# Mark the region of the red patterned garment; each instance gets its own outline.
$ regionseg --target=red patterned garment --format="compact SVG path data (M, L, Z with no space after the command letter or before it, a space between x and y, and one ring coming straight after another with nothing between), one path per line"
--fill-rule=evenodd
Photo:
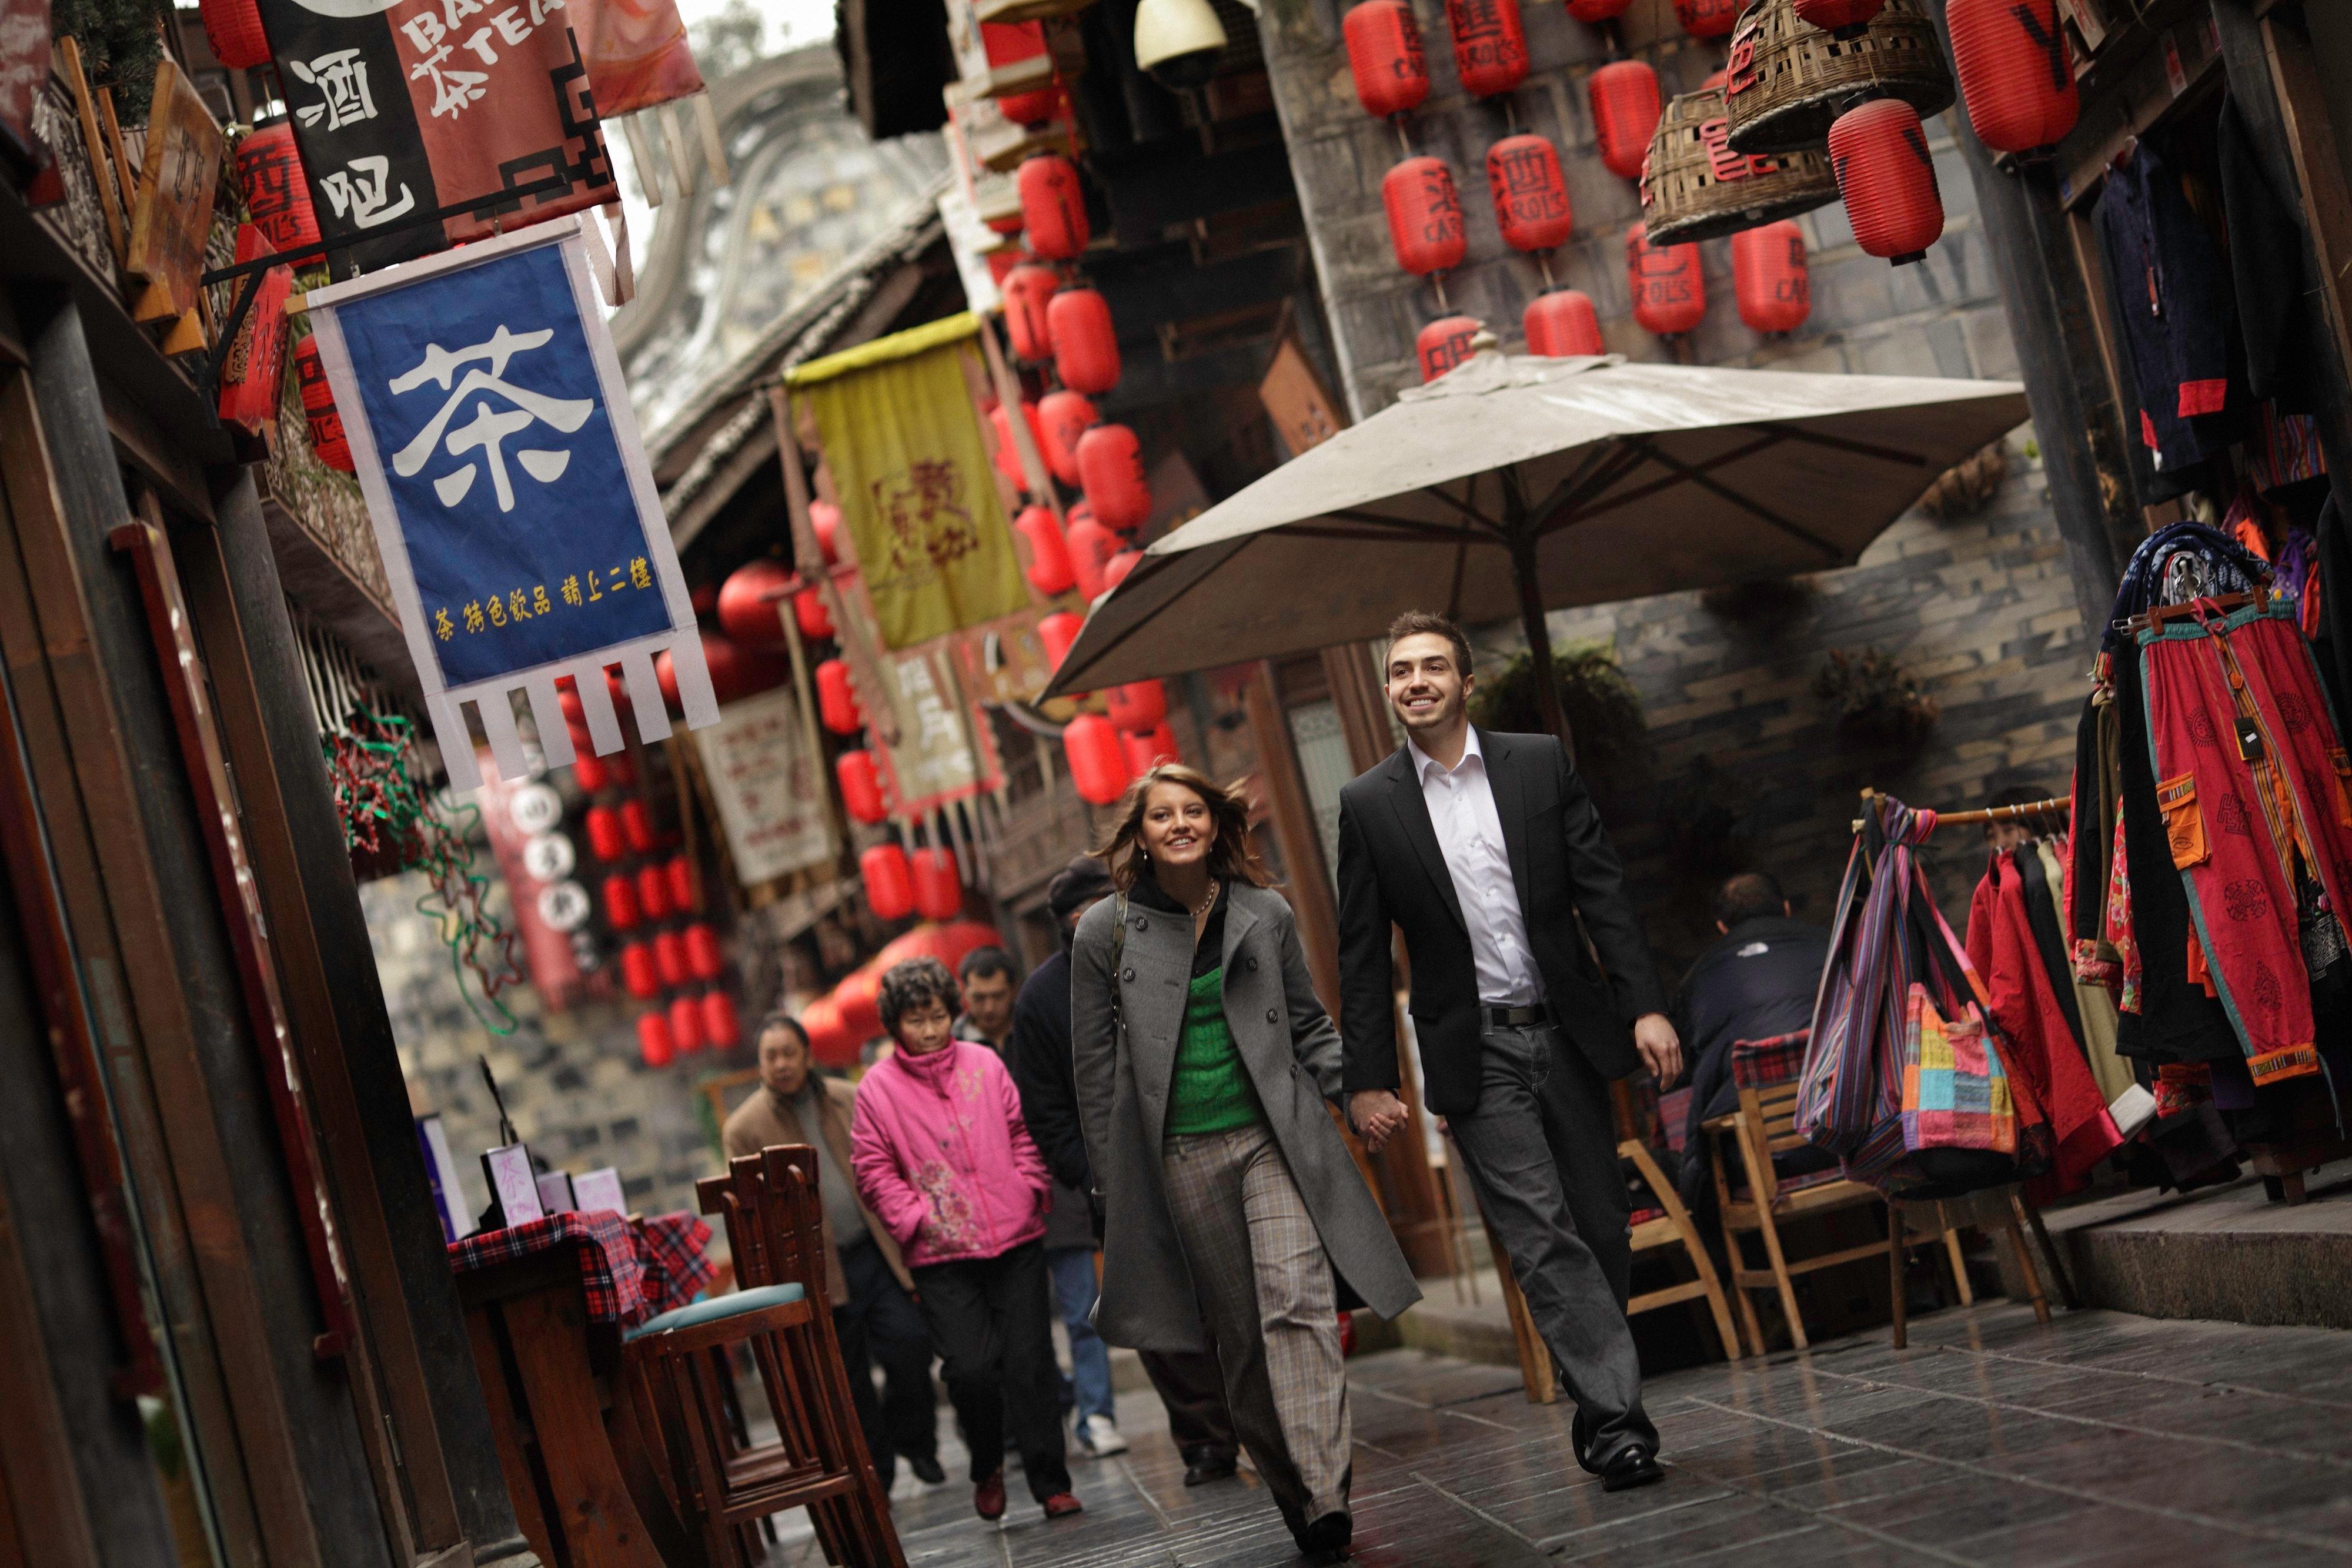
M633 1326L652 1316L656 1309L645 1292L645 1269L632 1228L622 1216L607 1211L587 1213L564 1212L513 1227L480 1232L447 1246L452 1271L460 1274L525 1259L562 1247L576 1248L588 1318L593 1322Z

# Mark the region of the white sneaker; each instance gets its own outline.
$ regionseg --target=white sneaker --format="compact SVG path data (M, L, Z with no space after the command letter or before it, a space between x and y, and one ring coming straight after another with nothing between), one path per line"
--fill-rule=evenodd
M1127 1451L1129 1445L1109 1418L1099 1415L1082 1418L1075 1423L1076 1441L1082 1451L1097 1458L1106 1457Z

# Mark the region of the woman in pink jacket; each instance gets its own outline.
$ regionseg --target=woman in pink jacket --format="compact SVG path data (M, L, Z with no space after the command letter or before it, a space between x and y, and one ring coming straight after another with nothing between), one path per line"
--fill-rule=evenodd
M975 1509L982 1519L998 1520L1006 1509L1002 1458L1008 1420L1030 1490L1050 1519L1081 1512L1067 1470L1059 1403L1059 1375L1050 1338L1046 1267L1042 1241L1050 1191L1048 1173L1024 1126L1016 1089L993 1051L951 1038L958 997L953 977L937 959L919 958L891 967L879 982L880 1019L898 1047L859 1083L853 1124L853 1165L860 1196L900 1246L917 1289L919 1305L942 1355L949 1392L972 1453Z

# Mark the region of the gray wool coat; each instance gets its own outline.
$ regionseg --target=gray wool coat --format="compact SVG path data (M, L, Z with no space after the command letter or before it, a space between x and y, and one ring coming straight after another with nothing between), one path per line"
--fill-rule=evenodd
M1163 1194L1160 1174L1162 1134L1192 969L1192 936L1189 920L1130 902L1117 980L1110 968L1119 900L1107 897L1081 919L1072 953L1073 1055L1078 1108L1094 1177L1107 1207L1103 1279L1095 1327L1111 1343L1163 1352L1208 1350L1192 1282ZM1242 884L1230 887L1224 918L1223 994L1225 1019L1277 1142L1335 1270L1342 1297L1351 1293L1384 1319L1396 1316L1421 1296L1381 1210L1323 1103L1342 1094L1339 1035L1312 989L1289 904L1277 892ZM1114 1038L1110 993L1117 983L1125 1021L1124 1040Z

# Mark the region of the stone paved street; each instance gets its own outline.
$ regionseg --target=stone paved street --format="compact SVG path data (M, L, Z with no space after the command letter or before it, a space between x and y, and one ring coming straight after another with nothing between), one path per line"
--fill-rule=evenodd
M1528 1406L1510 1371L1401 1349L1351 1362L1359 1552L1368 1568L1513 1568L1550 1560L1624 1568L1717 1562L1742 1568L1902 1568L1906 1565L2340 1564L2352 1558L2352 1334L2062 1311L2045 1330L2024 1309L1998 1303L1915 1321L1910 1349L1894 1353L1884 1330L1751 1364L1684 1371L1653 1382L1650 1405L1667 1442L1665 1484L1611 1497L1567 1459L1568 1406ZM1110 1461L1073 1460L1087 1514L1047 1526L1013 1475L1012 1507L1001 1531L972 1517L960 1463L947 1486L927 1490L902 1475L896 1504L910 1563L924 1568L1267 1568L1297 1561L1273 1509L1251 1477L1188 1491L1149 1394L1122 1396L1132 1451ZM777 1567L823 1562L803 1536L772 1554Z

